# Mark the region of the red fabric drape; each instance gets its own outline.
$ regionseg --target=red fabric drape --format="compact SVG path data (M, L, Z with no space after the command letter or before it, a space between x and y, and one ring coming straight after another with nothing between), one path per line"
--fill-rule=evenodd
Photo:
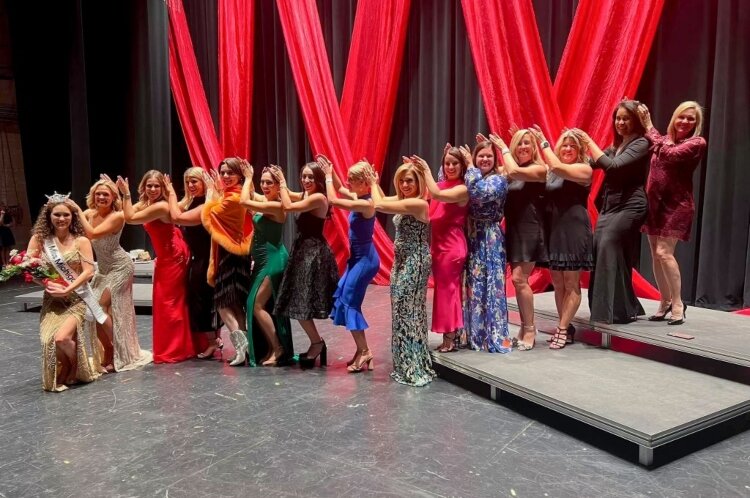
M220 0L218 5L219 61L220 107L220 131L224 157L238 156L244 158L250 158L250 145L252 110L254 27L254 0Z
M515 122L525 126L538 122L550 137L556 137L564 124L588 129L594 139L602 141L601 133L606 133L611 119L609 112L627 91L634 92L638 85L663 5L663 0L638 0L636 7L630 2L581 0L558 75L556 88L552 87L538 32L531 0L507 0L501 1L462 0L468 35L489 122L494 131L504 133L510 123ZM654 297L654 288L639 275L634 274L635 291L642 297ZM545 289L550 282L548 272L538 271L529 280L535 292Z
M411 0L359 0L357 7L340 108L352 152L355 158L365 157L374 164L378 171L382 171L390 134L406 37ZM363 91L367 92L367 98L363 98Z
M327 154L333 160L339 178L346 178L346 169L359 157L353 153L349 137L357 138L357 147L362 147L362 153L372 150L371 162L378 153L384 156L388 132L383 133L381 127L386 126L390 129L390 121L393 111L385 108L395 104L395 91L393 79L398 77L398 68L401 58L394 54L399 42L392 32L399 32L406 27L408 4L400 0L394 0L378 6L378 2L362 1L358 6L357 20L360 28L355 30L352 44L355 53L351 56L346 78L350 82L343 106L347 113L347 124L358 127L359 112L370 112L367 130L379 138L372 149L368 137L359 137L360 129L348 134L337 102L315 0L277 0L281 23L309 139L314 152ZM393 260L393 244L379 223L375 224L374 244L380 256L381 267L373 282L383 285L388 284ZM334 210L334 223L328 225L326 235L342 269L348 253L345 215L339 210ZM371 50L369 63L380 71L363 71L366 50ZM369 26L368 14L378 18L377 25ZM372 83L364 87L358 87L363 81ZM356 89L357 104L351 100ZM351 70L362 74L350 75ZM362 27L367 20L368 29Z
M638 87L656 31L665 0L636 0L629 2L614 0L583 0L579 3L555 83L555 94L566 126L584 128L598 144L612 143L612 119L610 111L623 96L633 97ZM654 299L659 299L659 291L635 271L632 279L637 296ZM594 226L598 217L594 201L603 181L604 174L598 170L594 174L588 208Z
M167 3L169 14L169 61L170 83L176 107L192 163L206 168L215 167L223 157L222 150L216 135L196 60L183 5L182 0L171 0Z

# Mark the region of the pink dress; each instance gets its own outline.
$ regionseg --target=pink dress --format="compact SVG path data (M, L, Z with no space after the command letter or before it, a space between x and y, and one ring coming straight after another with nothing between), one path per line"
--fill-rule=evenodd
M462 207L454 203L446 203L433 199L430 204L432 271L434 281L434 288L432 322L432 331L438 333L452 333L464 327L462 305L462 276L467 256L467 244L465 234L465 224L468 211L468 204ZM461 179L449 181L438 182L439 189L447 189L463 183Z
M196 353L193 345L186 296L188 262L190 253L179 229L174 225L155 220L144 224L145 229L149 235L157 257L154 265L153 288L153 363L175 363L194 357Z

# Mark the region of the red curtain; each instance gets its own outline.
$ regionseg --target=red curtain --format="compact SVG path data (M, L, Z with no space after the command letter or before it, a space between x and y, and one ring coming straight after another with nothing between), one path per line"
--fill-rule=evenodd
M382 171L390 133L404 51L411 0L359 0L357 7L340 108L352 152L355 158L365 157L374 164L378 171ZM367 93L367 98L363 98L363 91Z
M409 3L402 0L378 1L363 0L359 4L350 57L345 80L345 91L341 110L336 99L332 76L324 43L315 0L276 0L296 86L311 146L315 153L323 152L331 157L340 178L345 178L347 167L365 154L371 162L377 157L384 157L393 109L399 68L402 60L403 42L401 32L406 29ZM380 256L381 267L373 283L384 285L389 283L393 257L393 243L378 222L375 227L374 242ZM328 226L326 235L342 269L348 253L345 215L339 210L334 210L334 223ZM347 115L346 126L342 115L342 111ZM350 139L356 140L354 149Z
M581 0L559 72L557 86L553 88L541 44L531 0L497 0L490 2L479 0L461 0L478 78L490 125L494 131L504 134L510 123L515 122L524 127L538 122L551 138L557 136L564 124L586 128L597 141L604 142L611 118L609 111L629 91L633 94L638 85L663 5L663 0L637 0L637 7L631 2ZM640 297L658 297L655 289L639 275L634 274L634 284ZM550 282L547 271L536 271L530 282L535 292L543 291Z
M238 156L244 158L250 158L250 146L252 109L254 26L254 0L220 0L218 6L219 62L220 110L220 131L224 157Z
M192 163L207 168L215 167L223 157L222 149L216 135L196 60L183 5L182 0L171 0L167 3L169 14L169 57L170 83L177 111L183 130Z

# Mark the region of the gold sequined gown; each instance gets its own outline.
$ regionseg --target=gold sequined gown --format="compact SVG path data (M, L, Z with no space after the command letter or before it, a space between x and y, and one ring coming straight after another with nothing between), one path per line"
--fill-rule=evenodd
M91 241L97 260L97 271L91 283L95 296L100 299L105 290L109 289L111 297L111 307L109 312L112 318L113 322L114 367L117 372L131 370L153 362L152 352L140 348L137 332L135 311L133 301L133 291L134 265L130 257L119 244L122 229L120 232L96 239ZM96 337L96 322L89 320L91 338Z
M84 318L86 311L86 305L78 295L73 293L64 298L56 298L44 291L42 306L40 317L40 336L42 351L42 386L45 391L62 391L68 388L57 380L59 368L56 355L55 334L67 319L72 316L77 320L77 330L74 337L77 347L77 368L76 379L81 382L90 382L97 379L100 375L95 365L94 354L91 338L84 323ZM62 253L65 260L72 270L79 274L82 270L81 256L77 248ZM46 256L41 256L46 260Z

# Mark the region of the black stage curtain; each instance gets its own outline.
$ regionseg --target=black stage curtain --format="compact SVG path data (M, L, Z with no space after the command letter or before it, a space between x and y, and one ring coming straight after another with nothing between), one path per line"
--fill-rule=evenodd
M32 209L41 205L43 191L72 189L79 199L98 172L127 173L134 184L144 171L153 167L179 175L191 164L174 107L169 98L165 5L160 1L107 2L107 14L97 3L67 0L48 7L55 11L41 19L29 2L8 1L22 135ZM745 110L750 102L749 51L745 33L750 32L750 5L740 0L683 1L667 0L660 27L636 98L650 105L656 125L663 131L674 108L681 100L696 99L707 107L705 133L709 142L708 156L694 178L698 213L691 242L678 245L678 256L683 272L683 295L691 303L725 309L750 306L750 201L745 193L750 185L750 171L744 166L750 159L750 124ZM471 143L476 131L489 131L463 22L460 0L416 0L412 2L406 48L388 155L384 167L383 188L392 192L391 176L402 154L421 154L437 169L444 142ZM256 0L255 70L251 161L258 166L276 162L285 168L292 187L296 187L299 168L311 157L274 0ZM217 0L185 0L185 9L214 124L218 126ZM336 90L341 94L357 2L353 0L317 0ZM533 0L541 38L553 79L556 74L578 0ZM651 279L649 251L644 241L640 270ZM33 181L39 171L55 172L54 180ZM289 222L285 236L290 243L295 228Z

